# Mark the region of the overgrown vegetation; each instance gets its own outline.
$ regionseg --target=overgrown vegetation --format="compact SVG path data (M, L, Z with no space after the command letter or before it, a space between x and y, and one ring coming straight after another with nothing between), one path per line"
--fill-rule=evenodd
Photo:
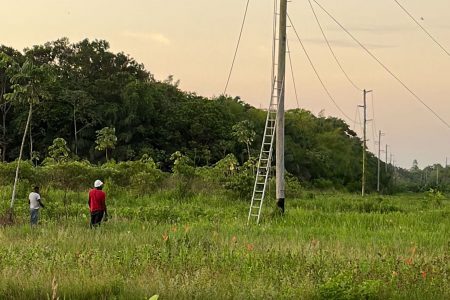
M16 220L19 225L0 229L0 293L4 299L48 298L54 293L61 299L146 299L158 293L161 299L220 299L227 298L256 299L279 298L304 299L449 299L449 253L450 203L445 197L439 207L425 195L385 197L369 197L362 203L360 198L346 194L324 194L316 192L310 199L290 199L287 215L282 219L270 216L271 204L267 202L262 224L258 226L246 226L248 202L234 200L210 185L190 185L191 197L180 197L176 185L164 185L164 190L156 189L149 195L141 195L127 188L119 188L107 182L106 187L111 219L96 230L89 230L86 192L69 191L47 187L42 193L47 208L41 212L41 225L34 229L28 226L27 189L19 189ZM10 195L11 185L0 188L0 196Z

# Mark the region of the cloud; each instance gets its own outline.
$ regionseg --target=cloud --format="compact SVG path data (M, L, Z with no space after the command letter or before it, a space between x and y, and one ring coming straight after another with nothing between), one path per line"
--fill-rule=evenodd
M155 33L137 32L126 31L122 32L122 35L126 37L135 39L143 41L152 41L158 43L158 44L167 45L171 44L171 43L170 39L161 33Z

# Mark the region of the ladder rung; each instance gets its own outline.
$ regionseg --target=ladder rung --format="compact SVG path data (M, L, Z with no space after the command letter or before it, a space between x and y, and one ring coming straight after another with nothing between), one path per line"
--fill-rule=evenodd
M259 217L259 215L257 214L250 214L250 216Z

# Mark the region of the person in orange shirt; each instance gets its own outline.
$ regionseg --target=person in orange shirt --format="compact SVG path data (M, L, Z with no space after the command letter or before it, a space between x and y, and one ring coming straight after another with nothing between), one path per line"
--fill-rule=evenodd
M94 189L89 190L89 198L88 203L90 211L91 217L90 227L92 228L100 225L103 218L107 219L106 199L106 195L103 190L104 183L100 180L96 180L94 183Z

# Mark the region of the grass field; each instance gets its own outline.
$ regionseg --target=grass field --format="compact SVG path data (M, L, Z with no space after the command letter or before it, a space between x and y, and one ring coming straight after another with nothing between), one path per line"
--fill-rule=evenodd
M371 196L363 200L355 195L306 193L304 199L288 199L286 216L280 217L267 208L260 226L247 226L248 203L231 199L223 195L199 195L183 200L175 200L170 192L162 192L146 197L135 197L122 192L109 197L109 210L112 218L96 230L89 230L86 194L67 193L66 206L63 205L64 193L60 191L44 191L43 196L48 207L41 212L41 224L32 230L28 224L28 209L23 194L17 204L16 211L18 224L0 229L0 294L2 299L112 299L146 299L158 294L160 299L419 299L450 299L450 202L444 199L439 201L421 194L390 197ZM9 189L0 189L5 208Z

